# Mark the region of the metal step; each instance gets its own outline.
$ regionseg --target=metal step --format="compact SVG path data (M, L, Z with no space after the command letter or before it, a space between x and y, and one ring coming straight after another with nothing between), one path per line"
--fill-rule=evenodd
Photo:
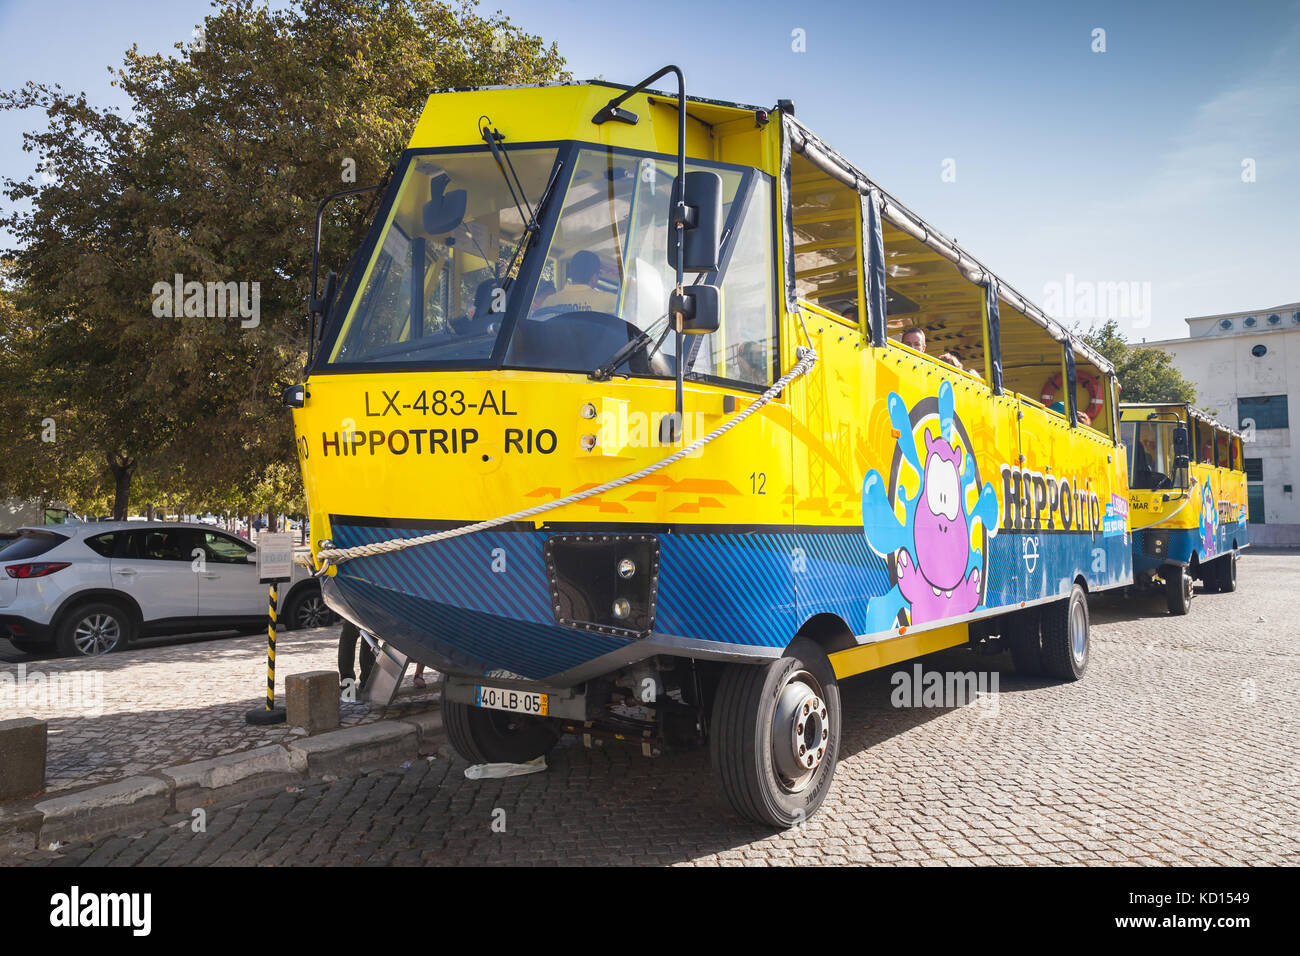
M363 631L361 637L375 647L376 660L370 671L367 681L360 694L360 700L387 707L398 695L410 660L394 647L378 641Z

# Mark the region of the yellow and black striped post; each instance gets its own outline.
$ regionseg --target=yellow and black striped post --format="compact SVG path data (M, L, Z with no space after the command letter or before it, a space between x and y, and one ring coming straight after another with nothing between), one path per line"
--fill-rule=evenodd
M251 724L271 724L285 722L286 712L284 708L275 706L275 663L278 593L277 585L273 581L269 586L268 623L267 627L268 645L266 699L265 707L246 712L246 721Z
M277 620L276 615L278 601L276 584L272 583L269 587L268 622L268 655L267 678L267 694L266 711L274 710L275 686L275 652Z

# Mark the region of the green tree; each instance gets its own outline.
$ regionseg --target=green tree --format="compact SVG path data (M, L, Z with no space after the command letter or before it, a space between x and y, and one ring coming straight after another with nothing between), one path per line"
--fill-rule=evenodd
M0 96L0 108L41 108L49 118L46 130L26 135L24 144L55 174L55 182L5 180L5 192L20 208L0 222L19 238L12 267L35 344L29 360L42 371L31 398L77 423L66 435L69 454L96 457L113 480L115 516L126 516L132 479L148 472L153 487L182 475L199 498L228 501L283 495L267 506L286 511L302 498L289 418L279 404L282 390L301 376L307 333L305 307L316 202L332 191L379 180L404 147L431 89L540 82L566 77L557 49L515 27L501 13L480 17L475 3L428 0L298 0L276 11L252 0L216 0L196 41L176 44L176 55L143 55L133 46L114 79L132 102L129 119L59 90L33 84ZM159 314L169 297L155 291L179 274L185 282L242 283L258 290L258 319ZM372 196L334 205L324 232L322 266L340 268L364 231ZM24 439L16 432L0 435L5 444Z
M1172 355L1160 349L1129 344L1113 318L1099 327L1085 331L1076 329L1087 343L1114 365L1122 391L1121 400L1127 402L1179 402L1196 403L1196 386L1175 367Z

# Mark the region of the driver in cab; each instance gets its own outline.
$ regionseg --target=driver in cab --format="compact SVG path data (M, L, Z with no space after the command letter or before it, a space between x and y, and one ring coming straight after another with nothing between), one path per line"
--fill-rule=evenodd
M597 289L596 285L601 269L601 262L596 254L588 250L580 250L573 255L568 264L566 284L545 302L548 311L556 306L567 306L572 311L597 311L612 314L616 308L617 298L613 293Z

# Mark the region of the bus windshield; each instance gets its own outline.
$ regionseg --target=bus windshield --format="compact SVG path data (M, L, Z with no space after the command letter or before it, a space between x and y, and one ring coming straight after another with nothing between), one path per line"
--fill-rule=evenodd
M329 365L412 364L448 368L506 367L589 372L624 346L648 331L652 343L632 354L619 374L674 377L677 358L666 309L676 276L668 259L669 201L677 164L671 158L573 144L566 147L509 149L508 156L524 190L519 204L494 158L486 150L412 156L352 298L334 309L341 318L326 352ZM723 319L718 332L687 338L687 376L729 380L756 387L772 381L776 347L771 183L754 169L688 162L688 169L709 168L722 178L724 223L721 269L703 278L723 287ZM535 209L541 232L524 242L527 215ZM455 221L463 192L465 214Z
M1153 420L1142 422L1125 422L1122 426L1123 439L1127 452L1131 488L1138 490L1163 490L1175 487L1176 475L1173 436L1179 422Z

